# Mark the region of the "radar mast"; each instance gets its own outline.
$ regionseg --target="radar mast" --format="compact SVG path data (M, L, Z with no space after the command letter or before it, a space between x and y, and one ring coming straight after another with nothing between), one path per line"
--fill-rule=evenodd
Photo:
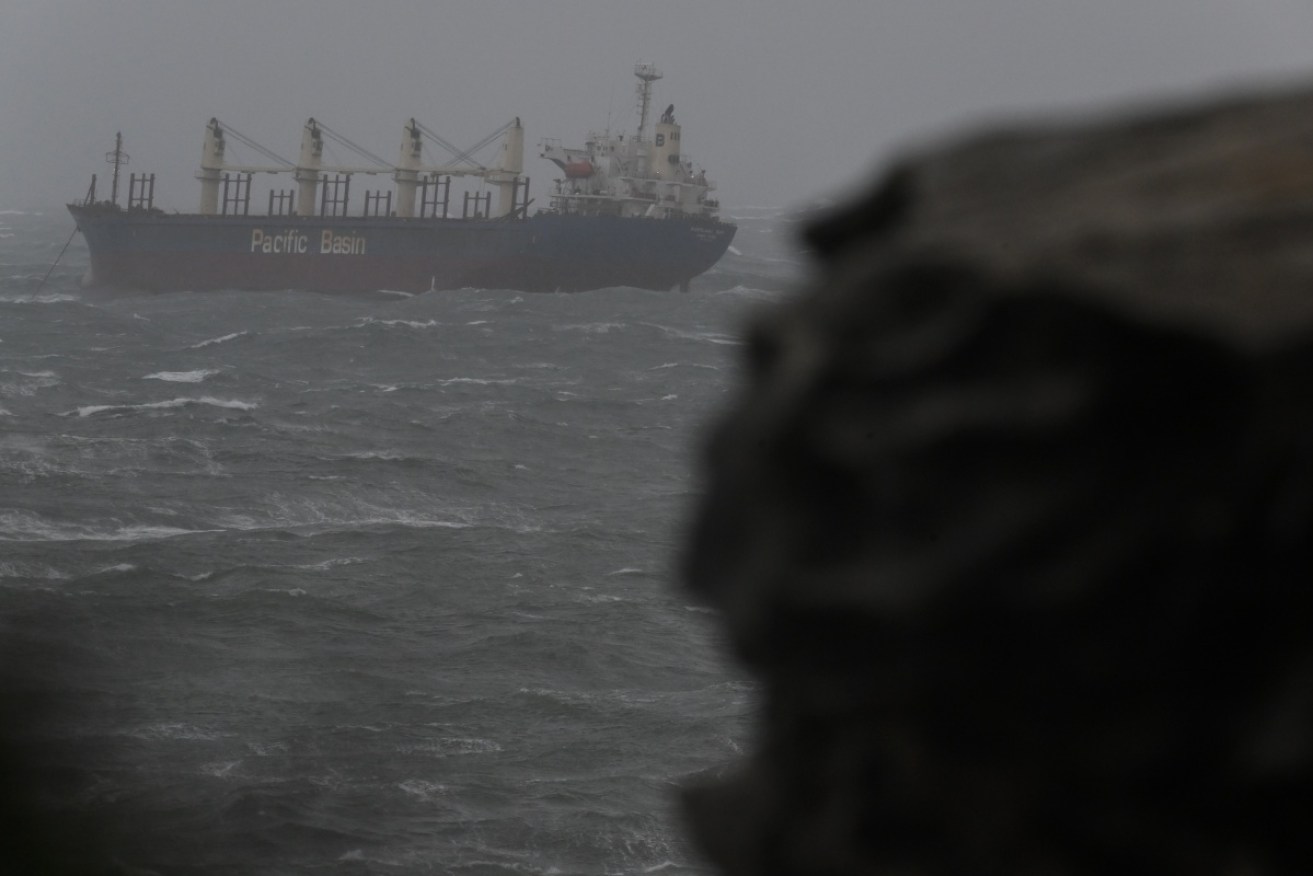
M639 117L639 123L636 139L641 143L645 138L646 128L650 105L651 91L651 83L656 80L661 79L663 75L653 64L639 64L634 67L634 74L639 80L636 90L638 99Z

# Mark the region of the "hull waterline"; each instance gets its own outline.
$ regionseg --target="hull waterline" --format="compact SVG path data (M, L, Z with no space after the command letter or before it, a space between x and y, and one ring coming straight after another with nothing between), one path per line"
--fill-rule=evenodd
M682 286L714 265L732 243L736 227L722 222L538 214L525 219L493 220L235 216L205 216L70 205L69 209L87 241L91 257L89 286L152 291L263 290L298 288L322 291L396 290L415 293L468 287L505 288L526 291L580 291L617 286L662 290Z

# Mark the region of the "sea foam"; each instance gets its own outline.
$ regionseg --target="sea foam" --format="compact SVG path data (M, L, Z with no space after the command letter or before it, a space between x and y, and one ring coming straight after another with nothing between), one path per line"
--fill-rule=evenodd
M158 380L167 382L190 383L198 383L211 376L220 372L216 370L208 369L198 369L191 371L162 371L146 375L141 379L152 380Z
M124 412L144 410L156 410L180 408L195 405L210 406L243 411L256 409L259 405L255 403L238 400L226 400L208 396L196 398L182 397L164 401L129 405L94 405L80 407L64 413L60 416L70 416L87 417L108 412Z

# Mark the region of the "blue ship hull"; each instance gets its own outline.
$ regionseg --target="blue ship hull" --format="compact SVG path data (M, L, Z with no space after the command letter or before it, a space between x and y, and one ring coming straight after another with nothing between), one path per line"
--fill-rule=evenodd
M270 290L293 288L321 291L395 290L415 293L468 287L512 289L531 292L580 291L617 286L664 290L683 286L715 264L731 244L737 227L715 220L625 218L541 213L522 219L408 219L377 217L215 216L122 210L111 206L68 206L87 242L92 262L88 285L151 291Z

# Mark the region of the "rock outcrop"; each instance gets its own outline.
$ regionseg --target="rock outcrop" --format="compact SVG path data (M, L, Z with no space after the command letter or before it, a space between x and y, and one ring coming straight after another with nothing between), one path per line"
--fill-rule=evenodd
M1313 91L1294 91L1136 116L997 131L907 157L864 200L811 226L818 277L803 295L758 316L749 331L743 391L710 442L705 494L685 561L689 586L718 609L735 651L761 681L762 710L754 750L743 764L689 788L686 803L696 838L724 874L1292 874L1313 872L1313 301Z

